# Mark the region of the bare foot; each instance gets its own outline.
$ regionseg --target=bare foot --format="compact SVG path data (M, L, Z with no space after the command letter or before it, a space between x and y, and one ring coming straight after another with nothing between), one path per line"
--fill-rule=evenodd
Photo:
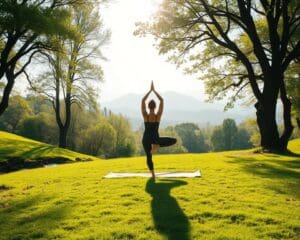
M152 178L154 181L155 179L155 175L154 170L151 170Z
M151 144L151 154L156 152L159 148L160 146L157 144Z

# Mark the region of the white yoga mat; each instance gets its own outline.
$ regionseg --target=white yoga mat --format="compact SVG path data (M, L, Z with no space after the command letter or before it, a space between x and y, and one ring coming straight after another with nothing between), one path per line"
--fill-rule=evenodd
M196 170L195 172L158 172L155 174L157 178L188 178L201 177L201 175L200 170ZM127 172L119 173L115 172L111 172L106 175L102 178L124 178L137 177L141 177L150 178L152 174L148 173L125 173Z

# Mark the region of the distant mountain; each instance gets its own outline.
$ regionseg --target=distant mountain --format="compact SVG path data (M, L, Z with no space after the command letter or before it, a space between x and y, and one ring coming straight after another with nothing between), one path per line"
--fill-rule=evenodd
M237 107L226 112L223 111L224 105L220 103L208 103L200 101L193 97L174 92L167 92L162 94L164 98L165 106L161 124L164 127L185 122L193 122L203 126L207 124L216 125L221 123L226 118L233 118L238 123L250 116L254 116L254 109L249 108L245 109ZM143 120L140 111L140 104L142 95L134 94L128 94L111 101L102 103L102 106L105 107L115 113L119 113L129 118L134 129L139 128L142 124ZM156 99L155 95L150 95L149 99Z

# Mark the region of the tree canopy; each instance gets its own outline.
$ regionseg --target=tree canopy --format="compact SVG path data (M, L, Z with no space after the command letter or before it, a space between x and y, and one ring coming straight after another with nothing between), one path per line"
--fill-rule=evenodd
M59 129L59 147L67 147L67 137L72 115L71 113L73 104L84 105L92 104L94 108L95 106L97 91L96 83L103 79L103 72L99 61L103 56L100 48L106 43L109 38L109 31L105 30L102 22L98 13L97 4L91 3L88 5L81 5L68 7L70 14L71 22L76 30L79 38L66 38L62 35L58 33L49 37L49 41L57 50L50 49L42 54L42 61L48 63L48 67L45 67L45 71L33 81L29 80L33 89L34 90L46 96L51 102L56 114L56 119Z
M0 3L0 82L2 94L0 94L1 98L0 105L0 117L8 105L9 97L14 85L16 78L23 74L27 76L26 70L38 52L52 48L49 44L47 36L52 36L58 33L69 38L76 38L78 37L70 21L70 13L65 7L71 5L82 4L83 0L51 0L47 1L41 0L2 0Z
M299 2L295 0L259 0L255 1L247 0L164 0L158 12L149 23L139 23L136 34L142 35L150 33L155 37L158 43L158 49L161 54L168 54L170 60L178 65L185 65L187 73L198 73L200 79L205 80L206 92L211 100L223 98L227 94L230 101L228 106L232 106L233 102L240 97L249 95L256 100L257 120L261 135L261 144L264 148L276 150L285 150L293 129L291 122L291 104L287 95L285 74L289 67L300 55L300 40L296 36L299 31L300 19L300 11ZM279 95L284 107L284 133L279 137L275 116L277 100Z

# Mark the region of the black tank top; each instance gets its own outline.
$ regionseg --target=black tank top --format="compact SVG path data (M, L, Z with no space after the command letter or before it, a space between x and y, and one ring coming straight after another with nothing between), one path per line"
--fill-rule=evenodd
M159 137L158 128L159 130L159 122L155 121L157 122L144 122L145 128L144 134L143 137L143 141L149 141L153 143L155 143Z

